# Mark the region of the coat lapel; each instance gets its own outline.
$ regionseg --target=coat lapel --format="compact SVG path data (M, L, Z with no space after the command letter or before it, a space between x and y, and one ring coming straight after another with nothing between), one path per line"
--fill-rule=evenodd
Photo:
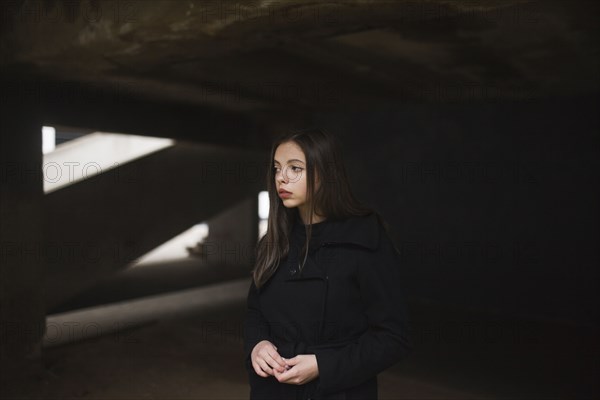
M324 269L317 264L313 258L309 254L303 267L301 271L298 265L298 263L303 259L303 255L297 254L300 252L296 248L292 250L291 259L294 265L288 272L289 276L284 280L287 281L308 280L313 279L326 279L326 275Z
M340 220L333 220L330 225L323 233L321 239L322 242L321 247L349 244L363 247L373 251L378 247L379 236L378 221L375 213L372 213L367 216L362 217L358 216ZM285 280L290 281L294 280L327 279L326 272L322 267L318 265L312 257L308 255L306 262L302 271L296 266L291 269L289 275ZM303 258L303 254L298 254L298 249L294 248L291 252L290 256L296 265Z

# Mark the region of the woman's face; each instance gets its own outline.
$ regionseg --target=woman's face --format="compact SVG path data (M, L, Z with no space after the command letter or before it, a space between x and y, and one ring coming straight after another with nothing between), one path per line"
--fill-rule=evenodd
M277 192L282 201L284 206L288 208L299 207L301 211L307 209L306 197L307 191L306 162L304 154L300 147L294 142L289 142L281 143L276 149L274 157L275 179L275 184ZM281 193L282 189L289 193Z

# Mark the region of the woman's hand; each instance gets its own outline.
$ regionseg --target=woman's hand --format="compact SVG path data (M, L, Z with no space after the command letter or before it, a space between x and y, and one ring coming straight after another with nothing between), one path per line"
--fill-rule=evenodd
M290 368L283 372L276 371L274 375L280 383L284 383L300 385L311 381L319 376L318 366L317 362L316 355L312 354L301 354L289 359L285 359L286 363Z
M253 368L258 375L262 377L275 376L275 372L281 372L285 371L285 362L278 352L276 347L268 340L263 340L255 345L251 354L251 360Z

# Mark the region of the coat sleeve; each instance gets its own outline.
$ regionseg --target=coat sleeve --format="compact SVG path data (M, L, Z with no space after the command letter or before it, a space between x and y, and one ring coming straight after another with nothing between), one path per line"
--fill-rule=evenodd
M332 349L319 349L315 351L319 372L318 390L326 394L347 389L368 380L407 356L413 350L413 343L408 331L409 326L408 315L401 288L400 258L391 240L380 225L380 237L378 249L373 252L365 252L365 256L359 264L358 273L359 286L369 327L356 341L344 347Z
M252 351L256 344L263 340L268 340L272 342L270 335L269 327L261 312L257 288L253 280L252 280L247 297L247 307L244 325L244 359L246 363L250 364L250 356Z

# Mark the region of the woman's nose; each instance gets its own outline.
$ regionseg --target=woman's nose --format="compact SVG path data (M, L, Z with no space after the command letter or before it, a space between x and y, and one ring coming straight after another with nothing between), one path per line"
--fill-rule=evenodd
M281 169L277 172L276 173L276 180L280 182L286 182L286 177L283 169Z

